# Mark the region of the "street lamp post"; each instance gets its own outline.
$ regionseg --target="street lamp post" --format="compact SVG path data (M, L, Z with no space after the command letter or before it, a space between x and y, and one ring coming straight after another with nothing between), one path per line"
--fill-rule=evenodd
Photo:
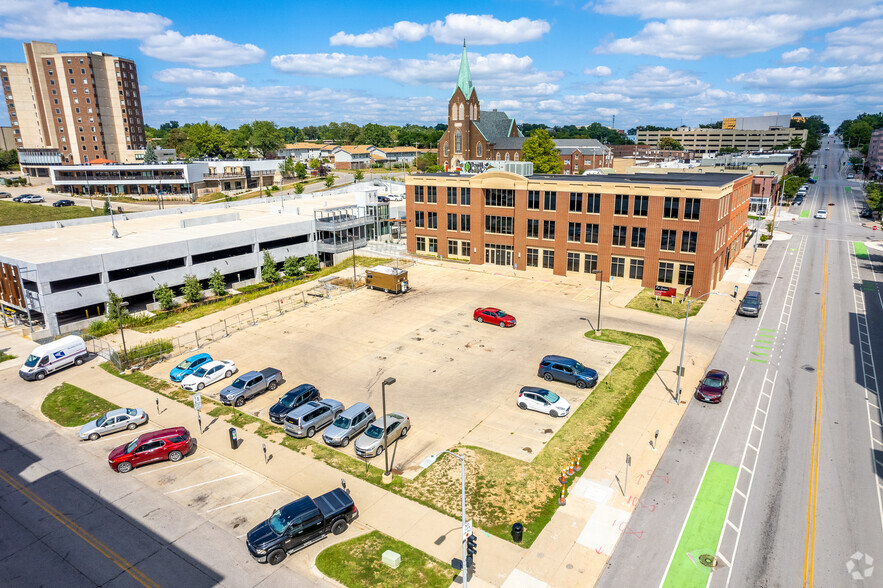
M115 227L113 215L113 211L110 202L109 194L106 193L106 195L108 206L108 210L110 214L112 225L112 231L111 236L114 238L119 238L119 234Z
M601 333L601 303L603 288L603 270L595 270L593 273L597 274L600 283L599 288L599 294L598 315L596 331L596 335Z
M129 303L125 301L121 301L118 306L117 310L119 325L120 335L121 335L124 354L124 370L128 365L128 357L124 334L122 321L122 317L123 309L129 305Z
M726 295L724 294L711 291L691 299L687 299L686 313L684 327L678 372L675 399L677 404L680 404L681 380L681 375L684 369L683 367L684 361L684 353L689 315L689 311L691 302L699 300L712 294L716 294L724 296Z
M462 521L462 529L466 529L466 502L465 479L465 456L460 455L446 450L440 452L432 455L428 459L427 467L436 461L439 456L443 453L449 454L459 459L461 463L461 499ZM467 579L468 573L466 564L467 556L467 541L463 537L462 544L462 562L463 588L467 588Z
M390 476L390 471L388 453L388 441L386 413L386 409L385 392L386 386L394 384L397 380L391 376L382 382L382 401L383 419L382 417L384 432L383 431L384 439L385 472L384 476Z

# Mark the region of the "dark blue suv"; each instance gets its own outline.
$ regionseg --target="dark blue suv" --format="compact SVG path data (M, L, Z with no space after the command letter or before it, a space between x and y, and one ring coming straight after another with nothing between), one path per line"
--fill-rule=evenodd
M598 379L598 375L596 371L590 368L585 367L579 362L573 359L561 356L553 355L549 355L544 357L539 366L538 375L548 381L556 380L576 385L579 388L594 387L597 383Z
M300 406L308 402L322 399L317 388L309 384L301 384L288 392L281 397L278 402L271 407L269 411L269 417L271 421L278 424L282 424L286 415Z

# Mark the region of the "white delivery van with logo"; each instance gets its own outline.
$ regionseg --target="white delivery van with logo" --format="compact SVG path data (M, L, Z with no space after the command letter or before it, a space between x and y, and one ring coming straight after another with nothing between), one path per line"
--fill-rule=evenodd
M22 366L19 373L22 378L29 381L44 379L47 375L72 364L81 365L85 360L88 354L84 340L80 337L71 335L59 339L38 347L32 351Z

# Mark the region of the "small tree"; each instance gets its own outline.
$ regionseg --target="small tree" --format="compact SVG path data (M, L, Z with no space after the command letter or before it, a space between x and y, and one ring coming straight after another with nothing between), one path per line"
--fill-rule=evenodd
M213 268L213 269L208 282L209 287L215 296L223 296L226 292L226 282L224 277L218 268Z
M157 164L157 158L154 147L152 142L148 142L145 149L144 159L143 160L144 164Z
M261 270L261 276L263 281L269 283L275 283L279 281L279 273L276 266L276 263L269 251L264 250L263 264Z
M106 303L106 316L108 320L118 320L121 312L124 318L127 313L125 307L122 306L123 298L112 291L109 288L107 292L108 296L108 299Z
M540 174L560 174L562 170L562 163L559 157L557 149L552 139L545 129L539 128L532 132L530 138L526 139L522 146L522 150L525 160L534 163L534 172Z
M282 177L289 178L296 174L296 167L291 157L288 157L280 163L279 167Z
M158 285L154 292L154 298L163 310L170 310L175 307L174 294L171 288L165 283Z
M362 181L364 178L364 174L362 170L361 169L357 169L354 173L354 180L357 181Z
M331 174L328 174L324 180L325 186L329 188L332 187L335 181L335 177Z
M673 138L668 136L663 136L665 137L661 137L657 145L659 149L670 150L683 150L683 147L680 142Z
M295 256L289 256L284 260L283 269L285 276L290 278L302 275L301 264L302 266L301 260Z
M190 303L195 303L202 299L203 295L203 290L199 280L192 274L185 275L182 290L182 294L186 301Z
M309 165L311 169L313 169L318 170L321 166L321 162L318 158L314 158L309 161Z
M315 272L319 270L320 264L319 259L314 255L308 255L303 259L303 263L304 269L307 273L311 273Z
M305 188L303 184L301 183L297 183L294 188L294 192L297 194L301 194L303 193Z
M305 179L307 177L308 173L306 165L302 162L297 162L294 167L294 172L297 178L301 180Z
M111 213L111 209L110 205L109 200L105 199L104 204L104 214L106 215L110 215Z

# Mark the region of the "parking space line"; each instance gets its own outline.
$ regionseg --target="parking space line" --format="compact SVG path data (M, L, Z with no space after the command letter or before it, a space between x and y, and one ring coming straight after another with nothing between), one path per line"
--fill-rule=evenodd
M242 475L242 473L236 473L226 476L190 486L163 493L166 495L179 492L184 491L201 486L212 483L235 477Z
M121 445L123 445L138 437L143 433L158 430L156 427L142 427L130 432L127 431L124 435L104 436L100 437L98 440L90 442L93 445L103 444L105 442L113 441ZM121 441L121 439L127 439L127 441Z
M282 490L277 490L272 492L258 496L241 500L231 503L206 510L205 513L209 513L218 510L243 503L255 500L272 495L279 493Z
M153 469L139 473L135 475L137 477L179 466L187 464L191 464L206 459L210 459L210 456L203 457L189 460L185 460L181 462L159 468Z

